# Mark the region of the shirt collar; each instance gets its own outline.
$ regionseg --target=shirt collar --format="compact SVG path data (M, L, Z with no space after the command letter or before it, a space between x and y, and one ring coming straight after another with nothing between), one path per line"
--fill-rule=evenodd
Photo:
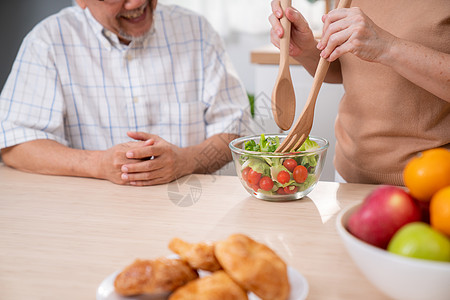
M107 50L111 50L113 46L114 47L119 49L123 49L140 46L147 46L151 38L156 32L155 25L155 17L156 9L153 16L154 20L151 28L147 34L146 33L145 39L141 42L131 42L128 46L121 43L117 35L109 30L103 27L93 16L88 8L84 9L90 27L92 28L96 36L102 44Z

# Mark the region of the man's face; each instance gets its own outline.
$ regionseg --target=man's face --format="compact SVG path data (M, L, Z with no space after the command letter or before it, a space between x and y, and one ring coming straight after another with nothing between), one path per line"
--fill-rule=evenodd
M138 40L144 36L151 28L153 20L153 12L156 6L157 0L114 0L110 2L107 0L103 1L95 0L77 0L77 2L83 9L88 7L95 19L105 27L105 28L118 35L121 42L128 43L132 40Z

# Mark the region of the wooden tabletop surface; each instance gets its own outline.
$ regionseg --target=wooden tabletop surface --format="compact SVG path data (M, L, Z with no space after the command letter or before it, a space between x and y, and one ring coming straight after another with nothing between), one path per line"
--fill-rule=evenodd
M129 264L136 258L150 259L171 254L167 246L172 237L179 237L191 242L222 240L232 233L244 233L274 249L288 264L304 275L310 285L307 299L386 299L383 295L367 281L351 260L339 238L335 228L336 214L343 208L358 202L375 187L371 185L341 184L330 182L319 182L314 191L306 197L297 201L277 203L259 200L249 195L235 176L192 175L169 184L150 187L119 186L103 180L30 174L12 169L0 164L0 299L95 299L97 287L105 277Z

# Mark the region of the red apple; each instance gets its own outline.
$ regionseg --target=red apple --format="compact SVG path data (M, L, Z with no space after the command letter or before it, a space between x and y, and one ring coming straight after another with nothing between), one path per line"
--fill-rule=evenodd
M375 246L385 249L393 235L405 224L421 220L421 211L417 204L409 194L399 187L391 186L380 186L367 196L358 210L351 215L348 222L348 229L353 235L366 242Z

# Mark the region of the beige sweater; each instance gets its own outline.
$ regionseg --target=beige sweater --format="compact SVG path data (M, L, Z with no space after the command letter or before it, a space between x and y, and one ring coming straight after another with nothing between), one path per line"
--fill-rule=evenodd
M378 183L403 185L402 171L407 161L422 150L438 147L450 148L450 104L415 85L388 67L375 63L365 62L350 54L346 54L341 59L341 64L345 90L345 94L341 101L335 126L336 137L335 164L337 170L347 182L366 183ZM359 6L377 25L397 36L446 53L450 53L450 0L429 0L425 1L411 0L354 0L352 6Z

